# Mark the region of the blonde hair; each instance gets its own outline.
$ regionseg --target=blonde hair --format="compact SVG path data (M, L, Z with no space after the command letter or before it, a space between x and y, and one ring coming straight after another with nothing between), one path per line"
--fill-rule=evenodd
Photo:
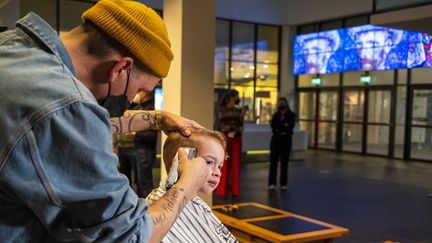
M196 129L192 130L191 134L188 138L183 136L177 132L173 132L169 134L164 144L163 149L163 160L168 171L171 166L172 160L180 147L194 147L194 148L198 147L199 143L203 141L198 138L205 137L212 138L216 140L222 147L225 153L226 158L226 138L224 134L218 131L211 130L205 129Z

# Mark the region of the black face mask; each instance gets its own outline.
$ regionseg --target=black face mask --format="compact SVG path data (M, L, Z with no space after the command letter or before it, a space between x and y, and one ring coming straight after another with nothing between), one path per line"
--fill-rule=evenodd
M240 103L240 99L236 99L235 101L235 105L241 104Z
M284 104L282 105L280 105L276 108L278 108L278 111L284 111L288 109L288 106Z
M108 95L106 98L99 100L98 99L98 103L106 109L108 110L110 117L119 117L123 116L124 112L128 109L131 104L132 103L128 101L128 97L126 95L127 90L129 82L130 72L131 71L128 71L128 75L126 87L124 93L124 94L118 96L110 95L111 91L111 83L109 84L109 88Z

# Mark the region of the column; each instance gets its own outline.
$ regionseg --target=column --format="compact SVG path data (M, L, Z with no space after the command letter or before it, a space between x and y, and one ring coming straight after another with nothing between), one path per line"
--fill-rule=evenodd
M215 12L216 4L215 0L165 0L163 9L164 17L171 43L174 56L168 76L163 81L163 109L194 120L210 130L213 126L213 90L214 68L215 30ZM209 196L204 196L205 201L211 205L211 195ZM161 165L161 177L166 176L166 172Z

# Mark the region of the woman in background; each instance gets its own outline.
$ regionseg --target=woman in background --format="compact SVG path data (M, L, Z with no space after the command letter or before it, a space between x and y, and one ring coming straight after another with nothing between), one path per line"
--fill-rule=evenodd
M225 161L219 186L215 190L216 194L226 199L228 190L229 178L231 175L231 192L234 199L238 199L240 194L240 165L242 149L242 135L244 119L244 114L246 110L242 110L236 107L240 102L239 93L235 90L229 90L222 100L219 115L219 119L221 132L224 133L227 138L227 149L226 149L228 157Z
M270 159L269 178L268 185L271 190L276 188L278 162L280 157L281 164L280 181L280 185L282 190L287 190L288 178L288 163L292 146L292 141L293 129L295 125L295 121L296 117L295 113L291 111L286 98L282 97L277 100L277 111L273 114L271 122L271 126L273 134L271 141L270 148Z

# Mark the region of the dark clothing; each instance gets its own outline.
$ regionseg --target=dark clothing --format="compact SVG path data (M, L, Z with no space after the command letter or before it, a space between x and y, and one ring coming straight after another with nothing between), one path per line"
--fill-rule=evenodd
M153 189L153 177L152 170L156 155L155 149L149 149L145 147L119 147L118 156L119 156L120 164L119 171L124 174L129 178L130 182L132 181L132 171L134 171L134 180L137 186L136 190L139 197L144 199Z
M295 124L295 113L288 111L284 117L279 111L272 116L271 126L273 134L271 141L270 148L270 157L269 180L268 185L276 185L277 177L277 172L279 157L281 162L280 186L287 186L288 182L288 163L292 146L292 137L293 131Z
M273 116L271 121L271 125L272 131L274 135L288 135L292 136L295 123L296 116L294 112L288 111L284 117L282 119L281 115L282 116L280 112L278 110Z
M134 137L133 142L130 146L119 146L118 153L120 164L119 171L124 174L129 178L129 182L131 183L135 182L136 186L136 192L140 198L146 198L149 193L154 189L152 169L156 159L156 149L157 135L158 131L154 130L147 130L145 131L137 132ZM148 100L150 101L139 104L134 103L128 108L131 110L154 110L153 99ZM134 171L134 176L132 179L132 171Z

